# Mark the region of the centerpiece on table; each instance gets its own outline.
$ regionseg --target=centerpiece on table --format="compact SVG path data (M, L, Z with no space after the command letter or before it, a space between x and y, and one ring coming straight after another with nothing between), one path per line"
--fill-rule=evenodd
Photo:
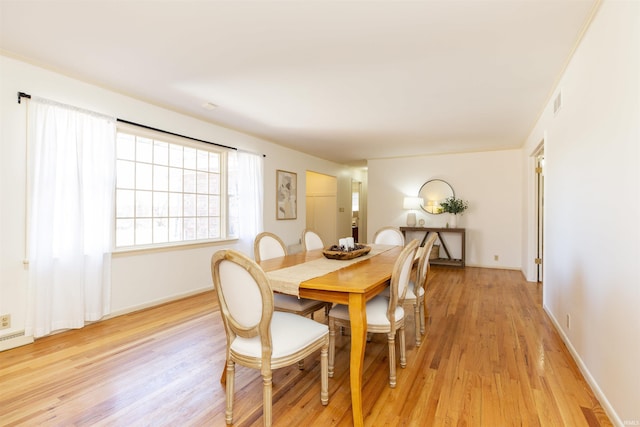
M464 200L456 198L455 196L450 196L445 201L440 203L440 207L439 211L452 214L451 221L447 224L453 228L457 228L457 216L463 214L466 209L468 209L468 202Z
M353 237L346 237L348 238L339 239L339 243L323 250L323 253L326 258L341 260L347 260L359 257L365 255L371 251L371 247L355 243Z

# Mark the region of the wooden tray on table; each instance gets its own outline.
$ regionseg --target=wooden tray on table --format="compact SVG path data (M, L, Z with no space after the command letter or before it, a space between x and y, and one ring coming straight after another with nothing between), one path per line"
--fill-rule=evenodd
M367 254L371 251L371 247L364 245L356 245L356 249L348 251L341 250L338 246L335 245L325 249L324 248L323 253L326 258L340 260L348 260L356 258Z

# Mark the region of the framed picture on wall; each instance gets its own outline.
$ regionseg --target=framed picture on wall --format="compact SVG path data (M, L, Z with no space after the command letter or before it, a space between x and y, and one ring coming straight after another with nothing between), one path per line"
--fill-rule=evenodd
M288 220L297 218L297 174L295 173L281 170L276 170L276 195L277 199L276 204L276 220Z

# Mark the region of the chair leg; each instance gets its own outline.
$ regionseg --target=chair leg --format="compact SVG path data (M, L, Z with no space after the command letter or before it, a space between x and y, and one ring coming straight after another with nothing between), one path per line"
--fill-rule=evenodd
M396 363L395 358L396 360L395 353L395 331L387 333L388 340L389 356L389 384L391 388L395 388L396 384Z
M328 377L333 378L334 373L335 353L335 336L336 332L335 318L329 317L329 338L328 361Z
M428 310L426 296L423 299L423 317L425 324L426 325L428 318ZM423 333L424 335L424 330Z
M220 382L223 385L227 384L226 383L226 364L221 373Z
M400 365L402 368L406 368L407 363L406 358L406 348L405 331L404 324L399 330L399 335L400 335L399 339L400 353Z
M328 403L328 345L322 347L320 360L321 362L321 392L320 396L322 405L326 406Z
M425 334L426 316L426 306L425 301L427 300L423 297L421 300L417 301L417 303L420 308L420 331L423 336Z
M226 369L226 405L225 418L226 424L233 424L233 410L234 388L235 362L228 359Z
M265 427L270 427L272 424L272 375L270 371L267 375L263 375L263 419Z
M416 345L418 348L421 344L421 333L420 328L421 322L419 316L420 318L420 305L419 301L416 301L414 305L414 313L415 335Z

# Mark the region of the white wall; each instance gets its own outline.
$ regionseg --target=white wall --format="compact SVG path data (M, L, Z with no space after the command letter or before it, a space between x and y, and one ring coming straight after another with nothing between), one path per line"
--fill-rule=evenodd
M456 197L468 200L469 208L458 221L458 227L466 227L466 264L472 266L521 269L522 225L522 170L520 149L499 151L373 160L368 161L368 242L376 230L386 225L405 226L407 212L402 209L404 196L417 196L422 185L428 180L437 178L446 181L453 187ZM449 214L432 215L421 210L417 215L418 219L424 218L428 227L444 227L449 219ZM455 246L455 238L447 239L447 246ZM494 255L498 255L498 261L494 261Z
M633 1L604 1L574 55L559 84L564 106L554 118L551 101L526 143L524 163L541 139L545 140L545 258L543 298L544 305L594 390L616 424L639 424L640 418L640 224L640 3Z
M26 105L17 103L17 92L20 91L165 130L265 154L264 228L280 235L287 244L297 244L305 224L305 171L310 170L338 177L339 189L348 187L345 194L339 194L338 200L350 200L350 178L346 167L279 146L264 140L186 116L4 56L0 56L0 104L1 118L0 163L0 256L0 313L11 313L13 328L1 331L3 335L24 329L26 308L27 268L23 263L25 247L25 133ZM112 271L112 312L121 313L203 290L211 287L209 260L214 250L230 247L242 250L252 255L252 248L242 248L234 243L186 247L181 249L151 251L114 255ZM275 220L275 169L281 169L296 172L298 176L298 214L296 220L280 221ZM350 218L349 213L337 216L340 226L349 230Z

